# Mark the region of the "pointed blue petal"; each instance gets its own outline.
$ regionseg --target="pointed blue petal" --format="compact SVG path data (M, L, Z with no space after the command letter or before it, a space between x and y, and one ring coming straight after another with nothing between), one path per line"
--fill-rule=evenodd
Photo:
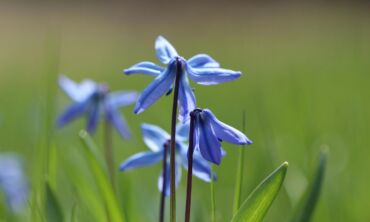
M194 150L193 157L193 174L200 179L206 182L210 182L212 177L211 176L211 169L209 164L201 155L198 150ZM183 167L187 170L188 170L188 154L187 149L189 148L183 147L181 150L181 159ZM185 146L185 144L182 145Z
M153 151L157 151L162 150L165 143L170 139L170 135L165 131L161 128L155 125L149 124L145 124L145 123L141 125L143 139L146 145Z
M96 83L90 80L84 80L79 84L75 83L74 81L63 75L62 74L59 78L58 82L60 87L73 101L80 102L84 101L94 93L96 89Z
M117 92L111 93L109 95L109 99L108 99L111 106L115 107L119 107L126 106L130 105L136 102L138 95L138 93L134 91L121 91Z
M182 123L178 123L176 129L176 140L180 141L184 141L188 140L189 136L190 125L189 122L187 122L183 124Z
M187 61L190 66L194 68L204 68L206 67L211 68L219 68L220 66L218 62L208 55L206 54L199 54L194 56Z
M164 64L168 64L172 58L173 58L178 55L175 49L164 37L160 36L158 36L155 42L155 47L157 58Z
M138 153L130 157L124 162L120 165L120 171L124 171L134 169L140 167L149 166L154 164L160 161L163 157L163 152L161 151L157 152L144 152Z
M165 69L151 62L145 61L136 64L129 68L124 70L124 72L126 75L135 74L144 74L156 77L157 76Z
M106 117L109 122L113 125L123 139L129 139L131 136L131 134L127 123L125 119L122 115L120 115L119 111L114 108L115 107L108 107L110 106L106 107Z
M182 76L179 89L179 121L183 123L189 120L190 118L190 112L194 110L196 107L196 101L195 96L192 89L190 88L188 79L186 75L182 75Z
M222 83L234 80L240 77L242 72L225 69L219 68L193 68L187 64L186 68L190 78L199 84L206 85L213 85Z
M174 63L169 64L168 68L159 76L150 83L148 87L144 89L137 102L136 105L134 112L137 114L142 112L156 101L164 94L168 91L174 81L175 77L176 66L176 62L172 62Z
M168 160L166 170L166 180L165 191L165 195L166 197L170 196L170 163ZM177 188L181 179L181 166L178 162L180 161L176 161L175 172L175 184L176 188ZM162 192L163 182L163 169L158 179L158 188L160 192Z
M217 137L222 140L226 141L230 143L242 145L240 144L252 144L252 141L240 131L218 120L215 116L210 110L206 109L203 110L204 117L208 119Z
M196 141L195 141L203 158L218 165L220 164L222 155L221 152L221 145L213 130L209 124L209 122L201 118L200 114L196 119L195 125L196 135Z
M96 130L99 118L99 114L100 108L98 103L94 103L93 106L90 107L90 109L87 121L86 131L90 133L91 134L93 134Z
M87 111L89 104L90 100L88 100L81 102L77 102L68 107L58 118L56 123L57 127L62 127L66 124L83 114L83 113Z

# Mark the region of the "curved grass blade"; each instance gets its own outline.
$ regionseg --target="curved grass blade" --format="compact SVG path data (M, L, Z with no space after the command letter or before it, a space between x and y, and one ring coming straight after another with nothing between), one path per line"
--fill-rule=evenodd
M294 222L308 222L310 221L312 216L315 209L315 207L319 198L324 176L326 166L327 158L327 152L323 150L320 154L318 165L311 183L308 187L297 208L291 220L289 221Z
M286 173L289 163L285 162L273 172L258 185L255 189L248 197L241 206L237 213L233 216L232 222L257 222L262 221L269 208L277 195L282 185L285 178Z
M124 218L120 210L118 202L114 194L113 189L109 181L109 180L106 168L103 164L101 157L98 152L97 148L91 138L86 131L82 130L79 135L85 148L84 150L87 161L90 168L95 177L96 182L99 189L102 195L106 205L109 219L112 222L123 222Z
M63 222L64 220L63 218L64 216L56 196L55 195L48 182L46 182L46 190L45 194L46 196L45 209L46 217L48 222Z

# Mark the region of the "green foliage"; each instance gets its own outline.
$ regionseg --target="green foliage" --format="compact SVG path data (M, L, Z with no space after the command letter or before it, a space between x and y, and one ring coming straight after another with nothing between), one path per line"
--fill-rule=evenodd
M49 183L47 182L46 181L45 192L45 210L46 218L48 222L63 222L64 220L64 216L60 205L56 196L54 192L51 188Z
M319 198L322 185L324 178L325 168L326 170L327 153L323 150L320 155L320 156L317 168L309 186L308 186L305 194L302 198L299 205L298 206L295 211L294 215L291 220L291 222L308 222L311 220L314 210Z
M289 163L285 162L279 167L260 183L244 202L238 211L233 218L231 222L257 222L262 221L269 208L277 195L282 185L285 178L286 173Z

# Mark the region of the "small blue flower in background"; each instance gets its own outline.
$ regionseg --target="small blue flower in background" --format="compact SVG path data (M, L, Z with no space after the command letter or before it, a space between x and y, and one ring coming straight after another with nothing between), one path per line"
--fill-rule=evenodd
M178 55L175 49L166 39L160 36L156 39L155 45L156 55L160 62L161 62L168 67L164 68L148 61L141 62L125 70L124 73L128 75L135 73L139 73L149 75L155 77L155 80L145 88L138 100L134 112L137 114L142 112L150 106L164 94L169 91L170 93L175 80L178 64L181 63L181 76L179 88L179 105L180 109L179 120L184 123L188 120L190 112L196 108L196 100L193 91L190 87L188 77L199 84L206 85L212 85L235 80L241 76L241 72L220 68L220 64L208 55L204 54L198 54L187 60Z
M195 109L195 127L194 138L195 150L199 150L204 159L209 161L218 165L220 164L223 153L221 146L221 142L224 141L234 144L242 145L247 143L247 145L252 144L252 141L246 137L243 133L236 129L218 120L215 116L210 110L206 109Z
M9 208L14 212L20 212L24 210L27 205L28 197L29 193L28 186L23 170L20 158L14 154L0 154L0 192L3 191L5 195Z
M144 142L152 151L138 153L132 156L120 165L120 170L123 171L134 169L140 167L153 165L153 164L157 163L163 159L164 146L170 140L170 135L164 130L157 126L149 124L142 124L142 131ZM179 183L181 176L181 166L187 169L188 165L187 154L188 146L186 142L188 138L189 128L189 124L179 124L176 130L176 164L175 168L176 182L176 188ZM211 170L207 161L203 159L199 153L195 151L193 161L193 174L204 181L209 182L211 181ZM170 156L167 155L166 181L166 186L165 195L169 197L170 191ZM158 181L158 187L160 191L162 191L163 177L163 171ZM168 153L169 155L169 149L167 149Z
M130 138L130 133L126 121L120 114L118 110L119 108L133 104L139 95L133 91L127 91L109 92L108 87L104 84L98 84L90 80L85 80L78 84L64 76L60 76L59 81L60 88L75 102L70 106L61 114L57 120L57 126L61 127L78 117L85 114L87 118L87 123L86 130L90 133L94 133L97 127L97 124L103 112L105 116L105 120L112 124L123 138Z

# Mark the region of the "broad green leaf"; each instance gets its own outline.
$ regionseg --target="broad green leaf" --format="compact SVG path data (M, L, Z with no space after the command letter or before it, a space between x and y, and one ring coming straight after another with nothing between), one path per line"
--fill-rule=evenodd
M120 210L118 202L114 194L113 189L109 181L106 169L103 164L101 160L101 156L98 151L97 148L91 138L86 131L81 131L79 135L85 148L84 150L88 164L95 177L96 182L105 202L109 219L112 222L120 222L124 221L124 216L123 218L122 213Z
M61 208L57 199L55 195L48 182L46 182L46 186L45 199L46 197L45 205L45 209L46 217L48 222L63 222L63 214Z
M288 162L285 162L273 172L258 185L255 189L248 197L241 206L237 213L233 216L232 222L257 222L262 221L269 208L277 195L281 187L285 177L288 166Z
M322 151L320 155L320 156L317 168L311 182L296 209L294 214L291 220L291 222L308 222L310 221L316 205L320 195L321 187L323 182L326 165L327 155L326 151Z

